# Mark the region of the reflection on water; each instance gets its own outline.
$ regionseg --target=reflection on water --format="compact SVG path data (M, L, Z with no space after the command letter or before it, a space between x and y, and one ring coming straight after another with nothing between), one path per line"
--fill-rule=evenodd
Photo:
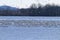
M26 39L31 40L59 40L60 38L60 26L59 28L57 27L41 27L43 26L39 27L21 27L23 26L20 27L16 26L18 27L12 26L8 26L10 27L0 27L0 39L3 40L28 40Z
M60 26L59 28L60 24L60 19L58 19L56 18L58 20L50 20L51 18L47 20L48 19L43 20L45 19L40 20L39 18L39 20L35 20L32 18L34 20L25 20L27 19L23 20L18 20L20 19L14 20L16 19L12 20L10 17L11 20L7 20L10 18L3 20L3 17L2 20L0 16L0 40L60 40ZM28 19L29 19L29 18L28 17ZM38 19L38 18L37 17L37 19ZM52 17L52 19L53 19L53 18ZM54 19L55 19L55 18L54 18Z

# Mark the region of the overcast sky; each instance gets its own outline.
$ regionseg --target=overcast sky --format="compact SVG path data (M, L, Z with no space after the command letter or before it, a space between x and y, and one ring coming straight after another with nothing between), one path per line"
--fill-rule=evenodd
M19 8L24 8L28 7L33 3L38 3L38 2L42 4L43 5L48 4L46 3L52 4L53 3L59 5L60 4L60 0L0 0L0 7L2 5L6 5Z

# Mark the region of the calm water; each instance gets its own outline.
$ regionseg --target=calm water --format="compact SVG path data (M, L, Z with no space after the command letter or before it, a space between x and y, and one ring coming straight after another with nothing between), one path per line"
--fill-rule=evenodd
M5 20L56 20L54 21L59 20L60 20L60 17L42 17L36 16L38 17L34 16L33 17L31 16L32 17L28 16L19 16L21 17L17 16L0 16L0 20L4 19Z
M17 27L13 26L10 26L10 25L7 27L0 27L0 40L60 40L60 27L42 27L44 26L35 27L31 26L33 27L29 27L25 26L27 27L24 27L20 26L22 27L16 26ZM60 17L14 17L12 16L13 17L8 16L10 17L6 16L8 17L4 16L3 18L1 15L0 20L52 20L56 21L60 20Z

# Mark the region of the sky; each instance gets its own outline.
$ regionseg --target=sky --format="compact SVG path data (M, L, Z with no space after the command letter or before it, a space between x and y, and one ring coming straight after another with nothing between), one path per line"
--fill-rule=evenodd
M43 5L49 4L53 4L60 5L60 0L0 0L0 6L5 5L6 5L19 8L27 8L32 4L34 3L37 4L39 3Z

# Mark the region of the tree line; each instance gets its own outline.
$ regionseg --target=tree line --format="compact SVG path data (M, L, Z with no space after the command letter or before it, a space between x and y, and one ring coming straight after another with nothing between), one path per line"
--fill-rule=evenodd
M34 4L32 4L29 8L23 9L25 8L14 10L9 10L7 7L7 10L0 10L0 16L60 16L60 6L56 5L52 5L46 4L48 5L43 6L39 4L38 5Z

